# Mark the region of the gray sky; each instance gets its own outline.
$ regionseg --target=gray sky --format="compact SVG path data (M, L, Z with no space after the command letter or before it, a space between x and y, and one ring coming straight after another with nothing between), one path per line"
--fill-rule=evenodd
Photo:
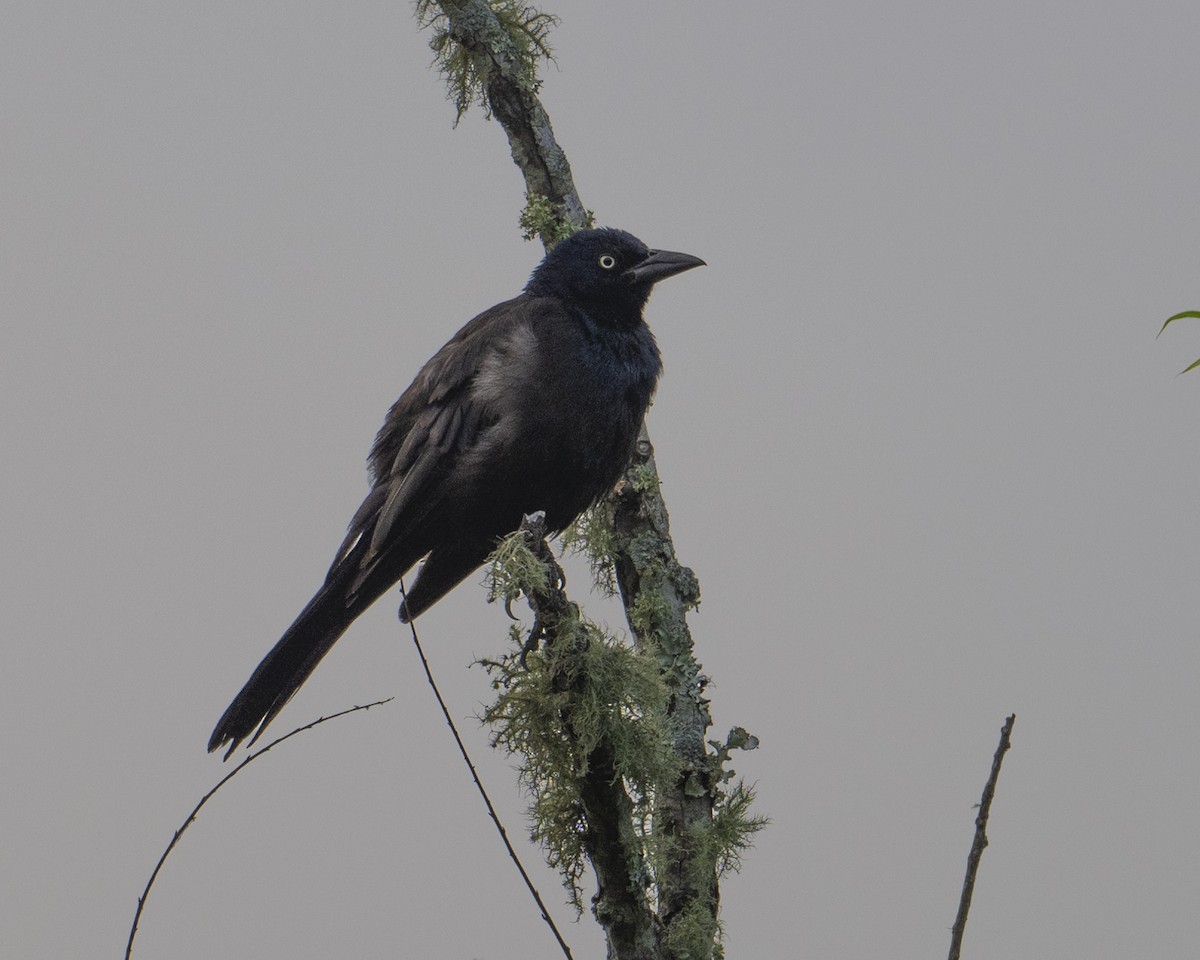
M764 744L736 762L775 822L722 893L730 957L939 957L946 949L978 798L1005 714L1018 713L966 940L969 957L1191 957L1200 938L1197 591L1200 374L1175 375L1200 353L1200 324L1185 322L1153 339L1166 315L1200 307L1200 108L1194 63L1200 8L1195 4L564 3L543 95L588 207L652 244L702 255L710 266L662 285L648 310L668 367L650 418L680 554L700 575L705 601L692 626L712 688L717 735L743 724ZM216 717L318 584L365 487L364 457L385 411L425 359L474 313L517 292L541 253L515 231L523 191L500 128L474 111L456 130L407 3L9 4L0 31L2 221L0 371L0 577L7 668L0 675L1 927L6 957L119 956L138 891L180 818L226 768L203 748ZM254 765L207 808L157 882L138 942L140 957L554 957L556 948L518 882L456 758L390 598L357 623L271 729L280 733L329 711L394 694L391 706L325 726ZM503 645L508 621L467 583L420 622L427 649L515 837L524 833L515 778L471 718L489 691L469 662ZM591 918L566 930L578 957L600 955ZM560 904L557 880L541 869L543 895Z

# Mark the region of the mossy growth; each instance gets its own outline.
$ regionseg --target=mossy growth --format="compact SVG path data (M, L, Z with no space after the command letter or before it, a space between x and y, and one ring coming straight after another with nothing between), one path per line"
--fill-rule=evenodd
M720 957L722 928L717 916L716 892L722 877L740 871L742 854L753 845L754 835L769 824L769 818L749 814L749 809L754 800L754 788L739 780L731 786L721 783L705 791L712 801L712 814L709 820L694 823L682 834L659 838L648 847L650 875L658 878L674 872L676 884L694 892L683 908L665 927L666 956L703 960Z
M541 594L550 587L550 571L546 563L533 552L524 533L519 531L502 540L489 558L486 579L489 603L502 599L508 606L523 594Z
M493 728L492 743L515 757L520 778L531 799L530 814L531 836L542 845L548 863L559 871L576 910L583 910L581 882L586 866L584 843L586 817L580 789L591 759L601 749L612 758L613 769L631 798L635 830L643 844L652 845L653 798L658 790L679 780L680 763L671 748L666 709L669 695L656 661L609 636L571 607L548 628L549 637L540 650L525 651L519 629L511 630L515 648L500 660L485 662L497 696L482 717ZM492 594L511 603L517 592L543 591L550 578L520 532L503 541L493 557L490 576ZM644 863L652 851L644 850L639 860Z
M597 589L603 596L614 596L617 591L615 564L616 541L611 524L603 514L594 507L581 514L566 529L560 537L565 551L584 556L587 560Z
M741 855L768 820L748 813L755 794L725 766L733 749L755 749L758 740L737 727L722 744L714 740L701 768L686 765L673 746L671 669L665 667L655 643L642 643L635 649L606 634L570 605L547 629L551 638L540 650L526 651L519 627L511 628L513 650L498 661L485 662L497 697L481 716L493 728L492 743L514 756L521 780L530 797L530 835L542 846L548 863L559 871L574 907L583 911L582 881L587 867L584 840L588 824L580 787L589 770L589 759L603 748L632 802L633 830L641 846L630 859L631 878L647 890L648 904L656 904L659 881L684 869L683 884L697 891L712 890L712 897L700 896L672 920L665 931L674 957L710 957L718 949L719 926L715 918L715 879L740 867ZM521 532L504 540L492 558L490 577L492 595L510 604L521 593L546 591L550 575ZM710 797L712 816L671 835L656 827L656 803L679 792ZM575 523L570 542L585 545L596 568L605 556L604 525L590 514ZM648 620L656 619L654 610L644 610Z
M455 103L457 125L473 103L489 111L485 88L487 77L480 69L471 53L455 40L451 33L448 19L436 0L417 0L415 13L420 27L432 29L433 35L429 44L434 53L434 63L445 79L448 97ZM504 33L500 45L517 66L516 78L533 92L539 88L538 71L541 63L554 59L549 43L550 30L558 24L558 19L518 0L487 0Z
M586 211L584 222L580 223L567 217L564 207L541 194L529 193L519 219L519 224L524 240L541 239L547 249L553 248L556 244L582 229L593 227L595 219L593 211Z
M691 902L677 915L666 929L664 936L664 955L682 960L716 960L724 954L719 942L720 924L714 917L715 911L712 904L697 898Z

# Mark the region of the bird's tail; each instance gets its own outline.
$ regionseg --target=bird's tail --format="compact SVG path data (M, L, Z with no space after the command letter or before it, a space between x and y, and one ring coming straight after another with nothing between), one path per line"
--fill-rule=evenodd
M209 753L229 744L226 759L241 742L249 736L251 745L296 692L364 607L358 603L346 604L341 583L326 583L264 658L219 720L208 743Z

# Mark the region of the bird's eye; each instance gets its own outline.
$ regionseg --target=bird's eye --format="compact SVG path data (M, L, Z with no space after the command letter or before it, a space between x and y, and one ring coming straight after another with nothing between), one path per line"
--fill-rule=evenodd
M612 270L616 264L615 258L608 254L604 254L599 259L599 264L604 270Z

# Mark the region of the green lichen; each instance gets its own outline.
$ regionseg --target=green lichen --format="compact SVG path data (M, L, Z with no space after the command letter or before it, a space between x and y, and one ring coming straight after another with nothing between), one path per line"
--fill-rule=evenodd
M524 594L536 593L546 590L549 585L549 571L546 565L531 549L524 534L517 532L501 541L497 548L489 558L486 579L488 590L488 602L503 600L507 606Z
M474 103L489 111L485 88L487 76L473 55L453 38L447 17L436 0L418 0L415 13L420 27L431 29L432 35L429 44L434 53L433 65L441 72L445 80L448 98L454 102L456 110L456 125ZM502 29L504 51L516 65L516 79L535 93L540 84L537 77L540 64L554 59L548 39L551 29L559 23L556 17L514 0L487 0Z
M586 211L584 222L579 223L569 217L564 206L560 204L556 204L549 198L539 194L527 194L526 204L519 218L523 238L528 241L540 239L547 249L554 247L557 243L581 229L593 227L595 219L593 211Z
M520 779L530 798L530 829L532 838L542 846L548 864L558 871L577 911L583 908L581 882L586 866L582 835L587 822L579 787L588 770L588 758L603 746L612 755L617 776L623 781L634 805L635 822L649 824L655 790L676 780L680 766L670 747L665 711L667 695L656 662L608 636L573 612L555 624L553 642L524 656L517 649L498 661L486 663L497 696L481 716L492 728L492 743L515 758Z
M720 946L714 942L719 935L719 925L714 916L714 904L697 899L689 903L671 922L664 934L664 955L683 960L709 960L720 955Z
M511 628L512 651L498 661L486 662L496 696L481 718L492 727L492 744L513 756L529 799L530 832L551 867L558 871L576 911L584 910L583 881L588 867L585 838L588 825L582 789L592 756L612 757L613 771L631 800L634 834L640 847L631 852L628 865L632 887L645 889L649 908L659 910L658 888L696 892L661 928L666 956L703 959L722 956L716 898L718 879L740 868L743 855L770 820L751 813L755 790L738 778L729 763L735 750L755 750L759 741L740 726L732 729L723 742L709 739L703 757L684 762L674 746L675 709L682 691L700 702L707 717L703 678L692 653L672 638L672 610L663 589L668 567L658 555L642 557L640 590L628 611L638 642L634 648L605 633L570 604L546 625L548 638L540 650L527 650L520 629ZM521 532L503 541L491 560L491 596L511 600L520 594L546 591L550 575ZM586 552L595 568L612 569L613 533L599 510L576 521L565 537L570 548ZM689 820L659 807L664 801L675 805L682 798L708 797L712 816Z
M759 815L752 815L749 811L755 800L755 789L739 779L732 787L719 789L710 828L710 851L719 877L740 871L742 863L742 854L753 846L754 836L770 824L770 818Z
M561 539L565 550L576 555L583 555L588 561L596 588L605 596L614 596L617 591L615 572L615 556L616 544L610 521L594 507L583 513L563 532Z

